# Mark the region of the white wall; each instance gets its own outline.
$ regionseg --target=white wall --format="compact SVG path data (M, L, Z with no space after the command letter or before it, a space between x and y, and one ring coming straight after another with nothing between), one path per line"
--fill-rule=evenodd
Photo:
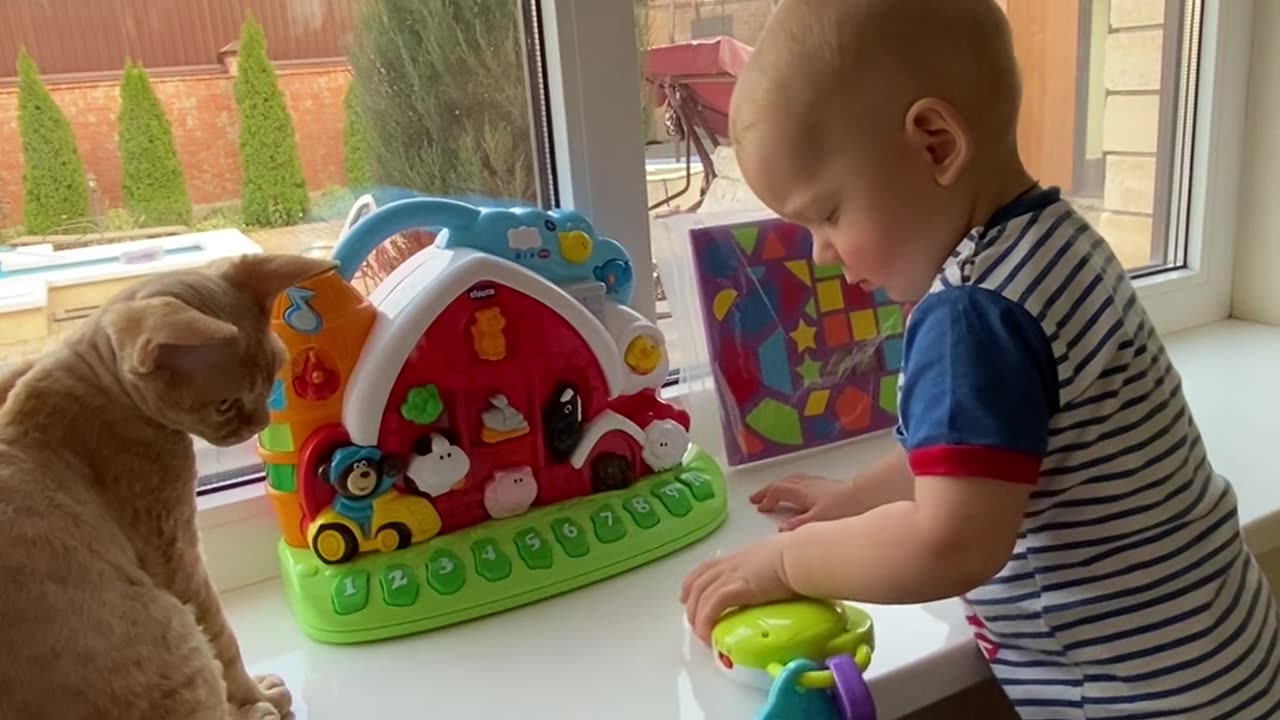
M1261 0L1254 3L1253 41L1249 83L1244 162L1242 170L1239 234L1237 240L1232 315L1238 318L1280 325L1280 176L1280 41L1280 0Z

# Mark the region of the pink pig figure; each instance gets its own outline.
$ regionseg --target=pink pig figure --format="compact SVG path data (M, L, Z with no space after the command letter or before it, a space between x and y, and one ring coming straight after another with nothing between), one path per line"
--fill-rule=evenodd
M491 481L486 485L483 498L486 510L492 519L512 517L526 512L536 499L538 488L532 468L526 466L496 471Z

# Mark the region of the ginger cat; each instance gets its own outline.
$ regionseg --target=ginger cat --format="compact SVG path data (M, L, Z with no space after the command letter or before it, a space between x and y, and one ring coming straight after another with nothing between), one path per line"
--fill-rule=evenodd
M275 374L285 360L284 348L268 329L271 304L283 289L333 267L330 262L300 257L263 255L224 262L204 270L156 276L115 297L62 346L31 363L0 372L0 654L0 720L271 720L290 717L291 696L278 677L250 678L200 556L195 515L196 464L191 434L223 447L248 441L268 423L267 399Z

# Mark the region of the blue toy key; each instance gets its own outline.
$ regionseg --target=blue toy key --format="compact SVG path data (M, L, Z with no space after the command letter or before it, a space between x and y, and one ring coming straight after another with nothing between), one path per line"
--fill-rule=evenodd
M756 720L876 720L875 706L867 686L853 658L848 655L838 655L827 660L824 666L805 659L796 659L787 664L776 676L766 705ZM831 670L832 687L828 689L806 689L801 681L806 673L824 669Z
M800 680L804 673L823 669L821 665L803 658L790 661L775 678L766 704L755 720L841 720L836 704L828 690L802 688Z

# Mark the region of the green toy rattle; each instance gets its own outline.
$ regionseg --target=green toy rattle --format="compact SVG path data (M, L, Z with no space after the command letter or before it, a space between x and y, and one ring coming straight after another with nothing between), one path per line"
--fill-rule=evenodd
M796 600L737 610L726 613L712 630L712 648L719 666L735 681L769 690L769 700L756 720L831 719L875 720L875 707L861 673L869 666L874 645L872 620L863 610L843 604L814 600Z

